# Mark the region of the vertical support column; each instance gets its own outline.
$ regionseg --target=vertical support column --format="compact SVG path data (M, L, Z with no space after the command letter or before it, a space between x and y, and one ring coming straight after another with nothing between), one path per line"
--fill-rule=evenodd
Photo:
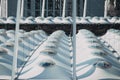
M7 14L8 10L8 2L7 4L8 0L1 0L1 15L2 17L6 17L7 19L8 16L8 12Z
M21 17L25 16L24 15L24 0L22 0L21 9Z
M42 6L42 10L41 17L44 17L45 7L45 0L43 0Z
M35 18L35 0L31 0L31 16L34 16Z
M73 8L72 12L73 16L73 80L76 80L76 0L72 0L73 2Z
M66 5L66 0L64 0L63 5L62 17L65 17L65 13Z
M107 10L108 0L105 0L104 9L104 17L107 17Z
M83 17L86 17L87 5L87 0L84 0L84 6Z
M16 75L17 71L17 60L18 50L19 44L18 46L19 42L18 44L19 35L18 37L19 30L20 16L20 12L21 4L21 0L18 0L17 3L17 12L16 17L17 15L16 20L16 25L15 29L16 27L15 34L15 43L14 50L13 59L13 63L12 67L13 65L12 70L12 76L11 80L15 80Z

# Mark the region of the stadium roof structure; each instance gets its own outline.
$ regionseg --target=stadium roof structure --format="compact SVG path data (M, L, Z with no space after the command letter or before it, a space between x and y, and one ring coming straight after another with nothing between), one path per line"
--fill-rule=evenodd
M17 72L16 79L20 79L37 80L65 80L72 80L73 58L73 56L72 37L66 35L64 31L60 30L56 31L49 35L47 35L44 31L40 30L33 30L29 32L23 31L25 30L20 30L19 33L19 43L18 56L17 61L18 59L17 68ZM76 44L77 42L76 49L76 75L78 80L88 80L92 79L97 80L104 79L115 80L119 80L120 78L120 74L119 76L120 70L119 71L120 66L120 60L119 62L120 56L120 52L119 48L120 42L119 44L120 34L120 30L113 29L109 29L105 35L97 37L95 34L90 31L85 29L81 29L76 35ZM0 79L9 79L11 78L12 66L13 53L15 36L15 32L14 30L10 30L0 29L0 75Z
M12 17L4 18L0 18L0 25L12 24L17 26L13 29L1 28L0 31L0 79L23 80L91 80L89 79L96 80L119 80L120 78L120 49L119 51L120 45L119 41L120 39L120 32L119 27L116 29L112 29L108 28L106 33L104 35L100 36L95 35L95 33L90 30L84 29L86 28L78 30L76 24L81 24L79 25L86 24L94 24L92 25L99 24L108 24L110 25L119 24L120 20L120 18L118 17L107 17L106 6L105 4L105 6L104 17L86 17L86 12L87 0L84 1L84 6L83 17L76 17L76 0L73 1L73 17L65 17L65 11L64 13L65 5L65 0L64 1L63 16L61 17L44 17L44 14L45 0L43 0L42 11L41 16L36 18L31 16L26 18L24 17L20 17L20 12L24 8L20 9L21 4L20 4L22 0L18 0L17 14L16 18L11 16ZM21 24L28 24L34 27L34 24L47 24L49 28L50 23L51 24L56 24L64 26L65 26L66 23L70 28L69 24L73 24L72 31L73 29L72 35L68 36L63 30L57 30L49 34L43 30L39 28L35 30L31 29L30 31L27 31L23 29L19 29L20 25ZM108 0L106 0L105 3L106 4ZM97 29L101 30L101 27ZM10 25L13 27L15 26Z
M20 24L72 24L73 22L73 21L72 17L63 17L65 18L61 17L44 17L46 18L40 17L34 17L30 16L32 17L26 17L28 18L22 17L24 18L20 18ZM120 22L120 18L118 17L84 17L86 18L82 17L76 17L76 24L119 24ZM16 22L16 18L12 16L11 17L5 18L0 18L0 24L15 24Z

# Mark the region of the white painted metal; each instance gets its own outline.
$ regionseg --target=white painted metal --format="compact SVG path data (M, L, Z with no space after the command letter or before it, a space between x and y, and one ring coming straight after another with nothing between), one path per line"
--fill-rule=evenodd
M42 12L41 17L44 17L45 7L45 0L43 0L42 7Z
M104 11L104 17L107 17L107 6L108 0L105 0Z
M73 16L73 80L76 80L76 0L73 0L73 14L72 12Z
M66 5L66 0L64 0L63 7L62 17L64 18L65 17L65 13Z
M84 6L83 17L86 17L87 5L87 0L84 0Z
M20 12L21 2L23 0L18 0L17 5L17 15L16 13L17 16L16 21L16 25L15 38L15 44L14 48L13 61L12 73L12 77L11 80L14 80L16 76L17 68L17 61L18 47L18 38L19 38L18 34L19 30L20 16Z
M24 17L24 14L23 16L24 12L24 0L22 0L21 11L21 17Z

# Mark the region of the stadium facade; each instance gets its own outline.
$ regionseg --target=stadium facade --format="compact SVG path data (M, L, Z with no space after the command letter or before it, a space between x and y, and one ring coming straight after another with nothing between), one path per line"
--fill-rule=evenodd
M0 8L1 16L7 18L0 18L0 80L58 80L120 80L120 41L119 43L120 37L120 17L108 17L108 15L104 16L104 2L111 1L109 5L105 5L109 8L105 12L108 10L108 14L112 16L116 15L115 7L116 5L113 6L113 2L115 4L117 0L78 0L77 1L77 17L75 17L76 9L74 8L74 19L72 16L72 8L75 7L75 3L73 6L72 5L76 0L70 0L0 0L1 6ZM83 9L85 9L84 5L84 1L87 2L87 15L80 17L82 15ZM17 17L15 17L16 13L17 8ZM22 18L19 17L20 13ZM18 7L17 5L17 1L18 1ZM72 25L72 23L77 26ZM21 12L20 9L20 5L21 7ZM69 32L69 34L66 33ZM73 29L73 34L72 32ZM76 30L75 29L76 26Z
M43 1L42 3L43 0L23 0L24 2L24 7L23 16L25 17L32 16L34 17L41 16L42 9L42 5ZM44 12L45 17L50 16L56 17L57 16L62 16L63 8L63 4L64 0L45 0L45 14ZM17 0L0 0L0 10L1 8L0 15L1 17L16 16L17 4ZM104 0L88 0L87 3L87 16L103 16L104 14ZM66 0L65 7L65 16L72 16L72 0ZM77 0L77 16L82 16L84 4L84 0Z

